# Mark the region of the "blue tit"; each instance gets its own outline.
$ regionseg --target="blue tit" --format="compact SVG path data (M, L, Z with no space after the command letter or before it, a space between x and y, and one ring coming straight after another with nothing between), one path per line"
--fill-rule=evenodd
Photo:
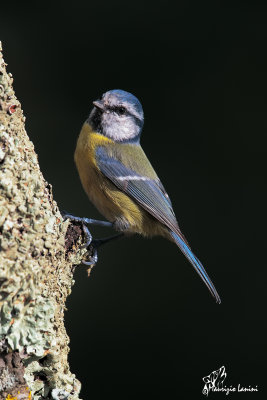
M220 298L212 282L200 261L193 253L186 239L179 228L169 197L162 184L140 145L140 137L144 122L144 116L142 106L138 99L133 95L123 90L112 90L103 94L101 98L93 102L93 108L80 133L75 152L75 161L83 187L91 201L105 218L110 221L117 231L128 233L137 233L147 237L159 235L175 243L190 262L215 298L216 302L220 303Z

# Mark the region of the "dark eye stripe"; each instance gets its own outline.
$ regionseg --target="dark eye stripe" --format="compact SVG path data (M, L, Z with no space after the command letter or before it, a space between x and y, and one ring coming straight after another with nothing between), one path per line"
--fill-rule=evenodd
M136 121L136 123L140 126L142 126L143 123L141 118L140 118L136 115L135 115L131 112L127 110L124 106L107 106L107 110L114 112L115 112L119 115L129 115L133 117Z
M126 108L122 106L114 106L112 107L108 107L109 110L115 112L120 115L126 114L127 112Z

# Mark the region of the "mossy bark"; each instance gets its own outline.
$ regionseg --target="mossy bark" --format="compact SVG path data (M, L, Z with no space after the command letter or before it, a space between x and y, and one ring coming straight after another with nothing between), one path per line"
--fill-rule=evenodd
M73 265L79 264L86 251L81 249L82 231L78 226L69 228L69 223L63 220L56 203L53 199L51 186L44 179L39 167L37 156L25 130L25 118L19 102L15 96L12 85L13 80L11 74L7 74L0 42L0 394L0 399L13 398L20 395L19 399L65 399L72 400L79 399L80 383L70 371L67 359L69 340L64 327L64 314L66 298L70 294L73 283Z

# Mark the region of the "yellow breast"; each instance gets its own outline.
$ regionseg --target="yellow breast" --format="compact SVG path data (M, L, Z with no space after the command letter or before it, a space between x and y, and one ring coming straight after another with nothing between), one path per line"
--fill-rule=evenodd
M83 126L78 139L74 157L75 161L83 187L89 198L99 211L109 221L114 222L119 218L124 218L129 222L129 227L128 231L141 234L147 236L161 235L166 237L166 228L126 194L120 190L108 179L102 174L97 165L95 157L95 151L98 146L114 146L113 141L102 135L93 131L90 125L86 122Z
M87 122L83 126L78 139L74 157L75 161L83 187L88 196L91 201L105 218L112 222L121 217L126 218L132 228L129 229L135 232L141 231L141 225L143 225L144 213L140 206L125 194L122 192L102 174L97 166L95 155L96 148L101 145L108 146L113 145L113 141L106 137L93 131L91 127Z

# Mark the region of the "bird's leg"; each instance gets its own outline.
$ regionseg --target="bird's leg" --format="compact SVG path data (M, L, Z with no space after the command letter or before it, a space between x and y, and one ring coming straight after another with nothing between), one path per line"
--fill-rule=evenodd
M109 237L101 239L97 239L93 240L92 236L88 228L88 225L94 225L110 227L114 227L114 224L110 222L80 217L77 217L64 211L61 212L64 220L69 219L74 222L77 222L82 224L83 231L85 236L85 242L83 246L84 248L88 248L90 244L93 249L93 253L91 257L91 261L82 261L82 263L88 266L96 264L98 259L97 249L102 245L114 239L124 236L124 234L122 233Z
M115 239L117 239L124 236L123 232L106 238L100 239L96 239L92 240L92 242L91 243L94 248L97 248L101 246L106 243Z
M64 211L61 212L61 213L64 219L69 219L74 222L79 222L86 226L91 225L96 225L101 226L112 227L113 225L113 223L107 221L103 221L99 220L91 219L83 217L78 217L68 213Z
M97 249L104 244L115 239L117 239L124 236L124 234L122 233L105 238L101 239L96 239L92 240L92 237L88 229L84 224L83 226L84 232L87 238L89 239L84 246L85 247L89 247L87 246L91 245L93 249L93 253L91 257L91 261L82 261L82 263L88 266L96 264L98 257Z

